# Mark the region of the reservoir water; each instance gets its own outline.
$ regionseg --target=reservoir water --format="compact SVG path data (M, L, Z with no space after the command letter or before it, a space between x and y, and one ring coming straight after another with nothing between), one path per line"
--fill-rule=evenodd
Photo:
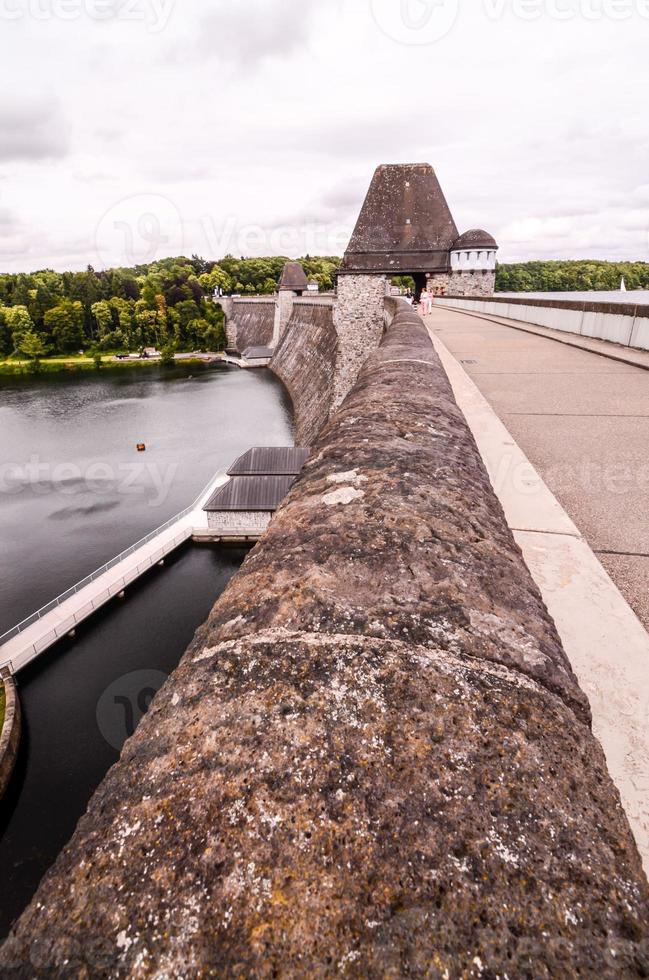
M0 634L193 502L215 473L224 472L237 456L256 445L292 445L291 408L284 389L270 372L192 367L111 370L101 377L4 379L0 383ZM112 603L81 629L75 639L63 641L17 677L23 715L23 737L18 764L7 795L0 803L0 938L25 907L43 875L71 835L91 795L166 676L174 669L198 626L245 557L245 551L189 545L130 589L125 601ZM145 442L147 453L137 454L137 442Z

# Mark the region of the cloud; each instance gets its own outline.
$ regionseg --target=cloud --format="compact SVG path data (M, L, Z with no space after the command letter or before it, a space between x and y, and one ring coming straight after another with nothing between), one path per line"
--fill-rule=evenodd
M18 222L16 216L8 209L0 206L0 231L4 234L15 231L18 226Z
M65 157L69 149L69 130L59 108L53 103L33 104L22 104L18 102L0 104L0 131L2 135L0 142L0 161L37 161Z
M192 55L243 66L250 71L267 59L280 58L284 60L307 44L312 26L312 20L317 8L316 0L239 0L235 3L230 0L215 0L207 11L202 12L198 19L197 30L189 45L183 43L179 49L185 54L190 47Z

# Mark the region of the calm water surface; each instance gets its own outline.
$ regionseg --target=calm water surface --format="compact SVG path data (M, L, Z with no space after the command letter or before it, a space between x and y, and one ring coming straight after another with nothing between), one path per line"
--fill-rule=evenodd
M101 378L27 380L9 379L0 383L0 633L189 505L217 471L222 473L238 455L254 445L292 445L291 411L283 387L269 372L192 368L111 371ZM70 836L88 801L154 693L176 665L194 633L245 556L243 551L189 545L130 589L126 601L113 603L81 628L75 641L65 640L19 676L19 693L24 716L24 733L18 765L7 796L0 803L0 937L27 904L40 879ZM136 453L137 442L146 442L147 453Z

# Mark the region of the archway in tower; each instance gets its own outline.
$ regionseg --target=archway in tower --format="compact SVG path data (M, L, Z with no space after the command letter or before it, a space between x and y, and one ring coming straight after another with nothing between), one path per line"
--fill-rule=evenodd
M444 276L435 276L422 272L404 272L391 281L398 283L396 284L413 292L416 303L420 302L422 293L426 290L432 295L441 296L446 294L447 281Z

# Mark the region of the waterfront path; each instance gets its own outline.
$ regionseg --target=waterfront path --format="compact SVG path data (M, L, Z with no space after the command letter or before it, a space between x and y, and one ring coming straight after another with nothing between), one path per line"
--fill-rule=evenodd
M25 667L62 638L69 634L104 605L119 595L133 582L195 535L205 534L208 529L204 505L217 488L227 482L227 477L220 475L213 479L193 505L56 599L0 638L0 668L7 668L12 674Z

